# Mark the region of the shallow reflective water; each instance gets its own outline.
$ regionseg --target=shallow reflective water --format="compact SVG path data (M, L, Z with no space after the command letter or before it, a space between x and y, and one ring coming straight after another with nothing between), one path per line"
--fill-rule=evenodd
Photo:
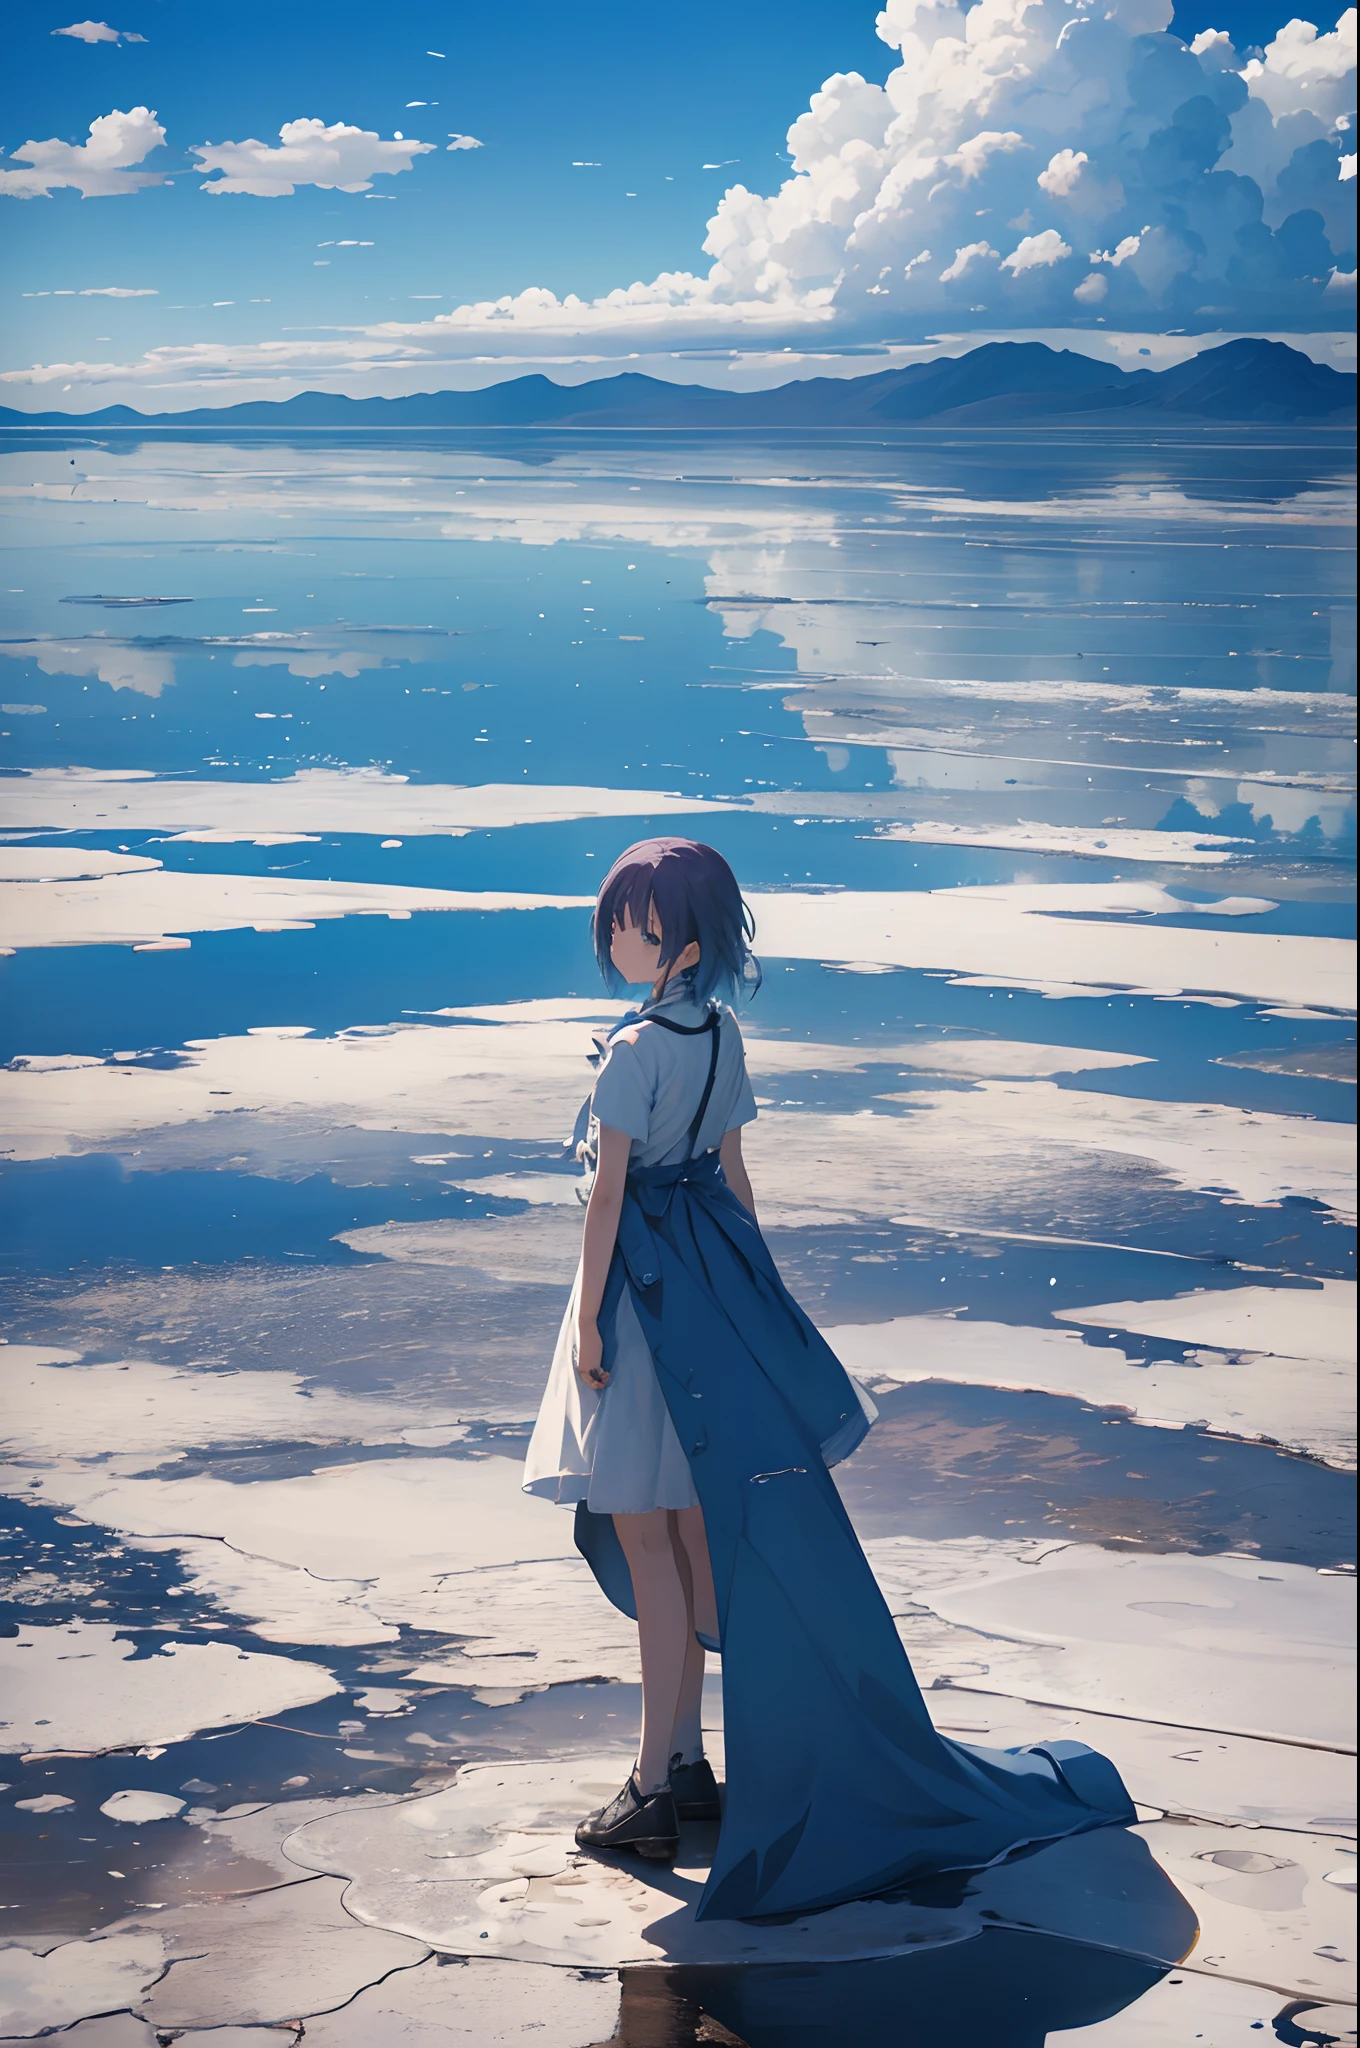
M1072 1543L1342 1569L1355 1558L1334 1343L1352 1260L1344 1134L1354 1109L1354 1027L1337 953L1354 926L1352 449L1340 434L1086 435L720 441L678 436L2 437L9 578L0 651L8 910L2 943L6 1331L68 1372L132 1362L128 1401L23 1406L13 1445L7 1611L17 1624L117 1623L147 1655L165 1633L324 1664L350 1694L446 1640L411 1610L380 1644L289 1628L180 1546L179 1488L261 1489L319 1474L402 1462L518 1457L567 1290L575 1209L554 1201L599 996L584 907L617 851L656 830L718 844L755 900L766 982L748 1015L761 1122L752 1145L756 1193L789 1282L823 1326L850 1333L901 1319L903 1357L947 1321L958 1373L877 1380L884 1422L841 1480L865 1537ZM91 1812L117 1784L213 1783L208 1805L428 1784L431 1766L584 1743L636 1716L635 1687L566 1684L495 1705L444 1683L388 1729L432 1738L412 1766L393 1733L353 1762L335 1698L131 1757L8 1764L6 1803L42 1787L74 1805L13 1818L28 1897L22 1933L80 1935L146 1902L249 1890L250 1872L204 1871L197 1835L163 1826L144 1858ZM1038 2042L1129 2007L1167 1967L1000 1928L952 1953L788 1972L631 1977L618 2040ZM321 1393L377 1405L313 1430L305 1405ZM194 1399L165 1423L163 1368L187 1377Z

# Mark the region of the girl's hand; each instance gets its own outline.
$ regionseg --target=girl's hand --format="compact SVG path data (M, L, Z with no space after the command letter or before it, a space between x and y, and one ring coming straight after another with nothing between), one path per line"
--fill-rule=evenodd
M602 1363L602 1342L596 1320L579 1317L577 1324L575 1343L575 1368L582 1381L597 1392L609 1384L610 1374L604 1370Z

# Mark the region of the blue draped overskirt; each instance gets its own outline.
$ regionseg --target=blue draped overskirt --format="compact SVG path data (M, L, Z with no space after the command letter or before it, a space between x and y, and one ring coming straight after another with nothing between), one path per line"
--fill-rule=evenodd
M1082 1744L1062 1741L997 1752L950 1740L935 1731L897 1630L827 1468L860 1442L869 1425L855 1388L834 1354L783 1285L755 1221L728 1188L715 1152L680 1165L630 1171L600 1325L608 1333L622 1289L629 1288L703 1511L718 1604L728 1791L717 1850L697 1917L740 1918L805 1911L868 1896L930 1874L984 1867L1023 1847L1136 1818L1114 1765ZM610 1517L576 1508L576 1541L614 1605L635 1616L630 1573Z

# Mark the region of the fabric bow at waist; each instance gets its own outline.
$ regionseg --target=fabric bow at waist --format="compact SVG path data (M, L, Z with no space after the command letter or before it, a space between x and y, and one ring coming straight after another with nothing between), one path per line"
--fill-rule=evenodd
M635 1286L646 1290L656 1283L660 1270L659 1254L652 1230L668 1216L676 1190L681 1187L694 1196L714 1198L727 1192L718 1153L714 1151L675 1164L632 1169L628 1171L616 1242L620 1258ZM612 1290L606 1288L606 1301ZM616 1284L623 1279L619 1271Z
M683 1184L698 1192L716 1192L722 1186L720 1154L715 1150L673 1164L629 1169L625 1181L626 1190L649 1215L663 1214L675 1186Z

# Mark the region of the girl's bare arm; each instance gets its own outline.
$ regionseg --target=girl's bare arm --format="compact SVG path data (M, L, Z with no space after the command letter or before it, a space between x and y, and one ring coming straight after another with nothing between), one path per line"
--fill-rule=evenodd
M756 1213L753 1194L742 1151L741 1129L737 1128L726 1133L720 1145L720 1161L729 1186L737 1198L754 1218Z
M584 1381L597 1389L607 1385L609 1376L602 1367L602 1345L598 1327L598 1315L615 1245L631 1146L628 1134L600 1124L596 1171L585 1219L577 1324L576 1370Z

